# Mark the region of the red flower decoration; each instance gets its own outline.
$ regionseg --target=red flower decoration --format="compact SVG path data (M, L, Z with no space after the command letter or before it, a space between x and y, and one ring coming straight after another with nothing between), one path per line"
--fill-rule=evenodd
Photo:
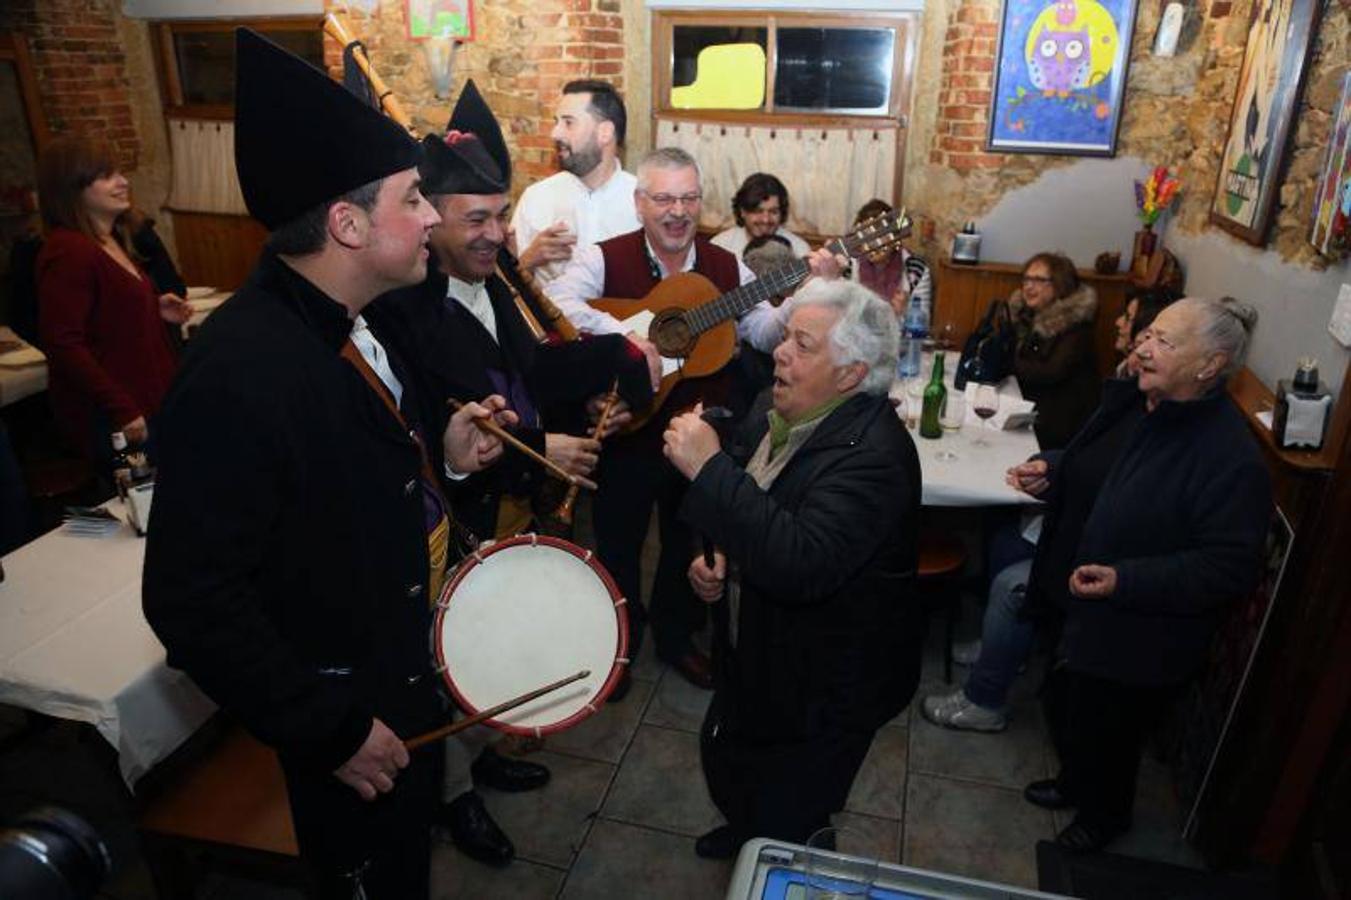
M477 140L477 136L471 132L465 132L452 129L447 131L443 140L447 146L453 146L462 142Z

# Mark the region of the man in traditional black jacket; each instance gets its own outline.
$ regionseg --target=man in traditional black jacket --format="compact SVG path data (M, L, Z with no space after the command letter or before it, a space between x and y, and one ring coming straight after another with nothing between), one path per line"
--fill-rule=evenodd
M842 807L876 730L906 707L918 681L925 618L914 590L921 485L917 451L887 398L899 342L891 308L868 290L850 282L814 281L789 301L785 339L775 351L771 409L752 410L741 438L721 451L716 433L695 414L675 418L665 435L665 454L690 482L680 512L684 521L716 543L712 566L699 554L688 570L696 595L715 606L715 693L701 732L702 761L711 797L728 822L698 839L695 851L705 857L731 858L745 841L757 835L802 843Z
M248 210L271 231L267 249L247 284L213 315L191 344L162 410L155 503L147 544L143 591L146 617L166 647L168 664L185 670L210 697L278 753L285 773L298 843L324 897L416 898L428 896L431 818L442 757L439 743L409 754L401 741L445 722L428 651L430 603L448 561L447 505L422 446L429 438L462 473L478 470L502 452L501 444L479 433L472 419L502 408L501 397L471 405L439 434L424 430L405 365L373 336L359 313L376 295L425 277L428 230L439 218L418 190L418 146L407 134L312 67L254 33L237 32L236 165Z
M366 311L375 333L410 359L431 422L446 419L447 399L501 395L519 419L514 435L574 475L586 477L595 465L599 442L545 427L544 407L560 408L571 399L578 425L584 424L583 403L589 395L607 391L620 368L621 392L633 403L644 406L652 397L647 363L641 352L620 335L606 335L569 345L541 348L515 305L511 289L495 269L505 243L509 209L510 160L497 122L472 79L465 84L443 136L429 135L423 138L422 191L442 218L429 234L433 262L423 283L386 294ZM543 787L551 775L546 767L499 753L486 743L495 732L479 726L448 739L439 823L444 824L456 846L471 857L491 865L505 865L515 857L514 845L492 818L475 788L482 785L512 793ZM456 520L482 539L509 537L527 530L535 517L535 502L546 473L524 454L513 452L492 468L458 481L459 473L445 473Z

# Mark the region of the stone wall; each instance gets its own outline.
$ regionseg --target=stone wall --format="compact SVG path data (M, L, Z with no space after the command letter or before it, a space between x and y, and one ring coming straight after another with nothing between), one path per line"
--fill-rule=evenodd
M1035 183L1046 171L1076 163L1073 157L984 153L983 148L987 125L999 0L930 0L924 13L911 139L907 152L907 202L925 221L928 253L946 254L953 233L967 219L980 219L1012 189ZM1136 21L1118 150L1119 155L1182 167L1183 193L1172 227L1191 235L1210 228L1207 219L1252 8L1252 0L1201 0L1201 32L1189 49L1172 58L1155 58L1150 52L1162 5L1158 0L1141 0ZM1329 121L1348 62L1351 14L1344 3L1327 4L1315 44L1279 203L1269 241L1283 259L1318 269L1328 264L1306 242L1314 185L1329 131ZM1131 205L1130 184L1122 183L1121 203ZM1066 222L1088 213L1066 208Z
M553 125L553 111L563 84L572 79L594 77L612 82L623 92L625 81L625 22L621 0L499 0L476 4L476 40L461 44L455 57L451 93L453 98L467 78L473 78L501 121L514 162L513 191L518 194L525 186L557 170L550 133ZM372 17L350 18L351 29L367 44L374 66L407 109L422 134L444 130L453 101L435 97L421 45L407 38L403 6L398 0L383 0ZM336 75L341 49L330 38L326 43L326 61ZM345 3L327 0L329 7L342 12Z

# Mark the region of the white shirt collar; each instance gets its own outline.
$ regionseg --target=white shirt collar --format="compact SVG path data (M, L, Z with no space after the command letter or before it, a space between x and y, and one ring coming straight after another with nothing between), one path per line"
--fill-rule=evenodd
M657 253L645 231L644 238L649 258L654 261L660 270L662 279L671 275L661 258ZM692 241L680 272L688 272L694 269L697 257L695 242Z
M447 296L459 303L477 319L494 339L498 339L495 315L484 281L470 282L448 275Z

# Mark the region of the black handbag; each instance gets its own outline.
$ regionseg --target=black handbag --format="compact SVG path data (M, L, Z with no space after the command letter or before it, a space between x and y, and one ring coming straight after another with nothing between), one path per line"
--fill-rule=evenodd
M954 387L959 390L963 389L968 381L998 383L1012 373L1016 344L1016 335L1007 301L998 298L992 302L978 326L966 340L954 376Z

